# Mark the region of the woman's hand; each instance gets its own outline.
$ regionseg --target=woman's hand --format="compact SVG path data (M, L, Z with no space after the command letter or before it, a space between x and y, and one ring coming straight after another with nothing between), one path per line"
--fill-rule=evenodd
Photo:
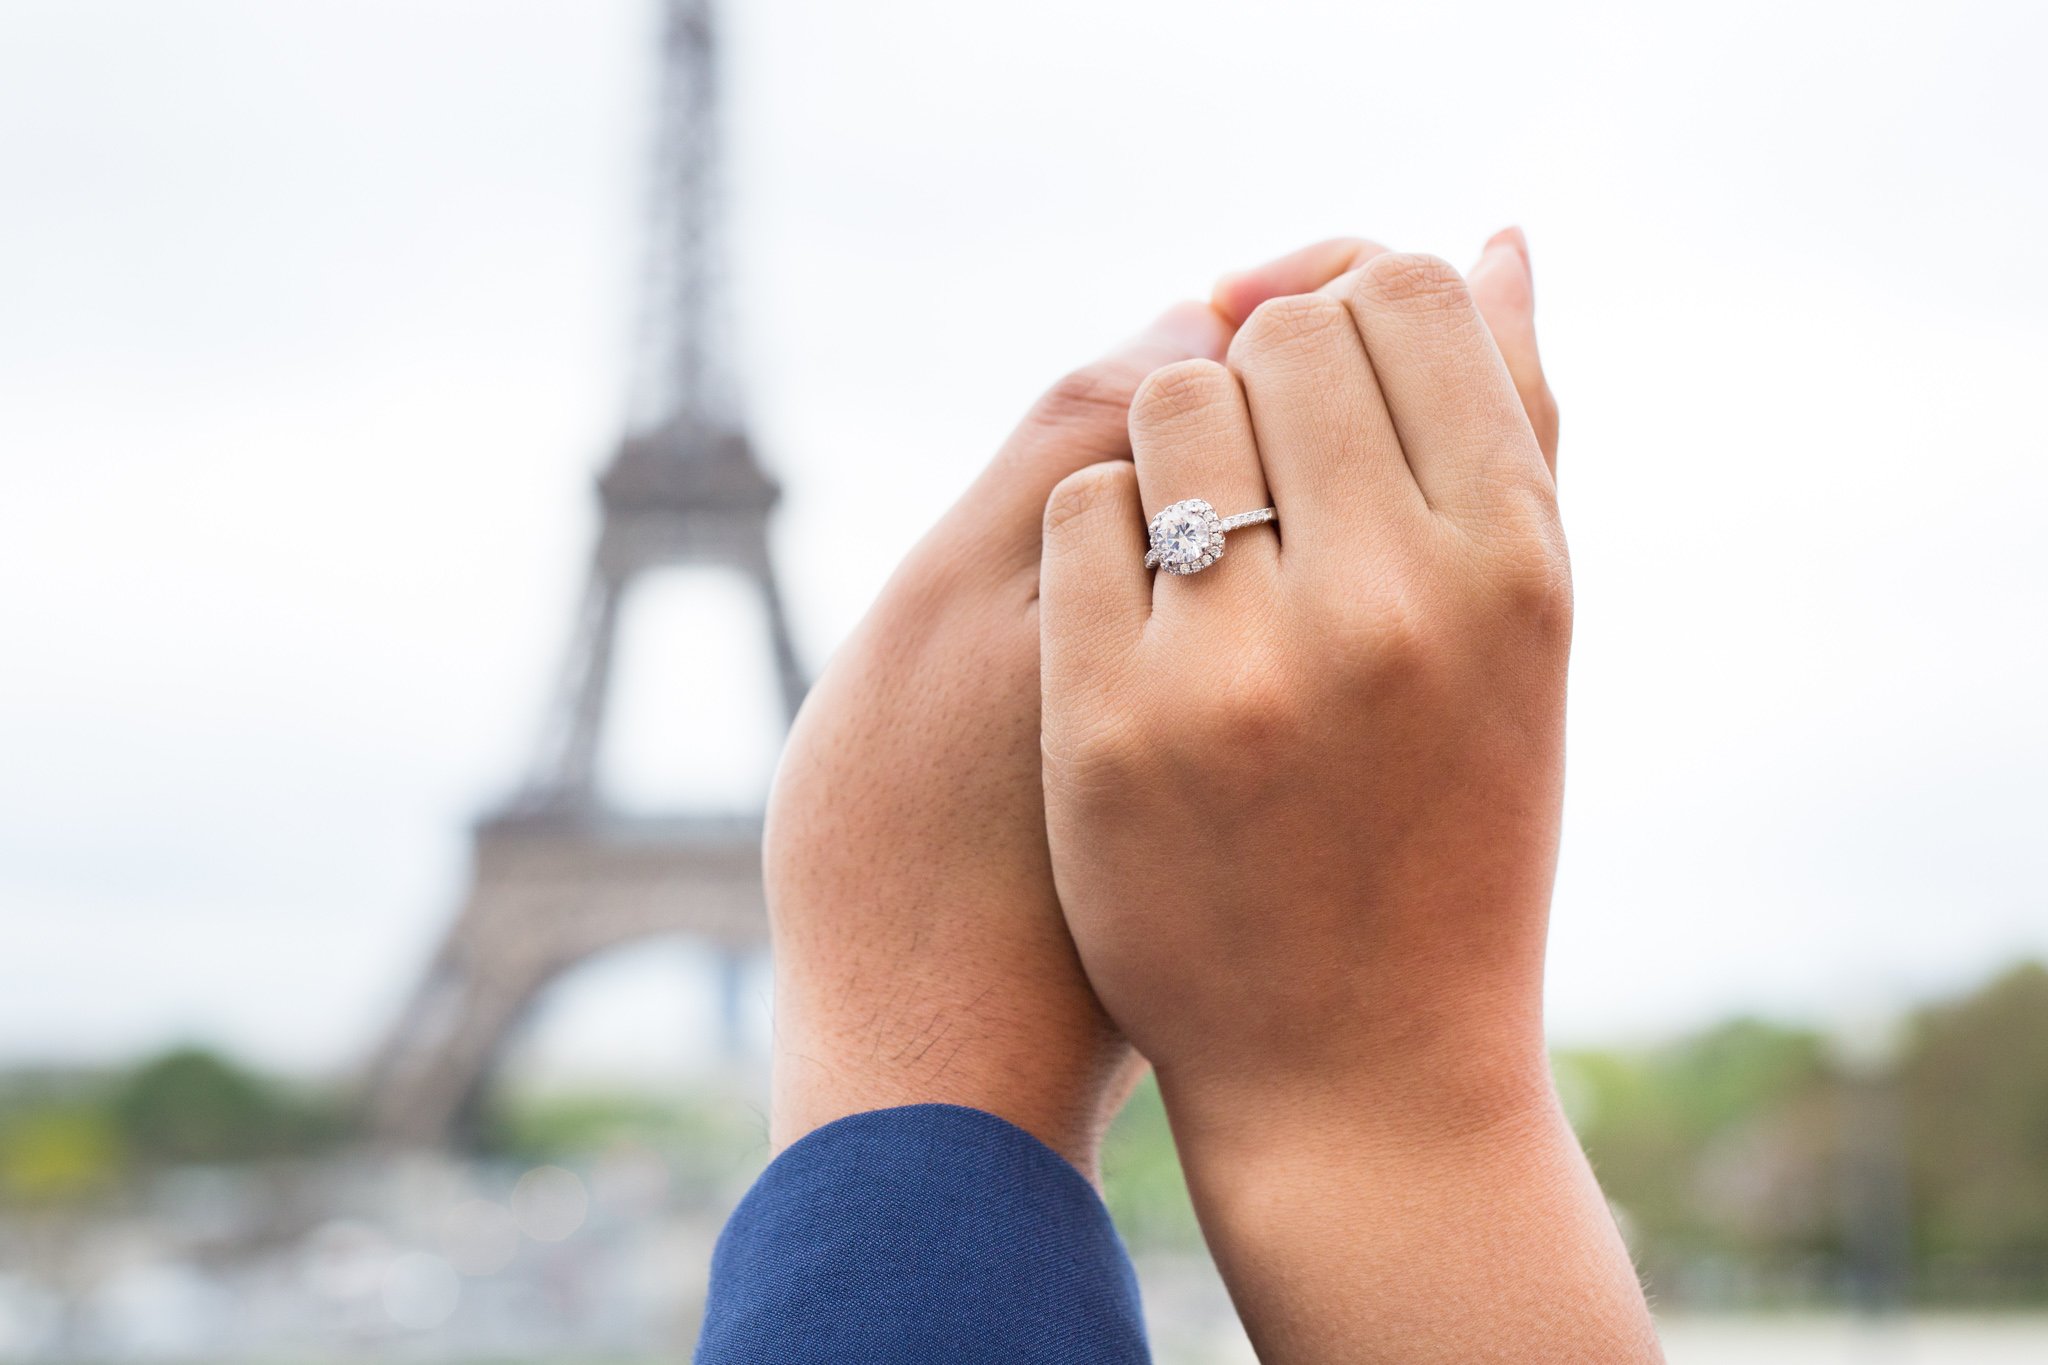
M1250 314L1221 363L1192 359L1152 374L1130 412L1135 463L1099 464L1063 480L1046 507L1042 610L1044 790L1058 892L1090 979L1113 1020L1156 1066L1204 1224L1263 1359L1644 1359L1657 1351L1638 1287L1600 1195L1552 1098L1540 1027L1543 950L1559 819L1571 586L1550 458L1556 422L1534 353L1525 249L1504 234L1467 282L1440 260L1382 253L1316 293L1270 300ZM1231 532L1222 561L1190 576L1145 571L1145 519L1170 503L1199 496L1225 515L1275 505L1279 525ZM1525 305L1490 329L1473 295L1481 288Z

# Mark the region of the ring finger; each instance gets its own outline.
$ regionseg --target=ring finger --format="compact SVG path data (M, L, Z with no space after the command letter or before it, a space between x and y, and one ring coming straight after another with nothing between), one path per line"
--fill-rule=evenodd
M1271 506L1249 411L1236 375L1218 363L1194 359L1170 365L1149 375L1132 402L1130 428L1141 498L1148 519L1189 499L1202 499L1222 518ZM1172 573L1163 565L1154 582L1154 610L1168 609L1171 602L1231 590L1228 586L1269 587L1279 559L1279 540L1271 528L1247 527L1228 534L1222 560L1192 573ZM1192 563L1214 551L1202 549L1202 520L1182 512L1173 516L1159 547L1170 563Z

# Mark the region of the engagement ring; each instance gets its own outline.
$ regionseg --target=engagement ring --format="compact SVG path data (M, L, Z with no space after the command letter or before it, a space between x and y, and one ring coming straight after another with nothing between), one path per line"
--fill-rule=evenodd
M1145 559L1146 568L1161 568L1170 574L1194 574L1214 564L1224 554L1226 533L1239 528L1276 521L1276 509L1269 507L1220 518L1211 504L1201 498L1183 500L1166 507L1153 518L1149 526L1150 548Z

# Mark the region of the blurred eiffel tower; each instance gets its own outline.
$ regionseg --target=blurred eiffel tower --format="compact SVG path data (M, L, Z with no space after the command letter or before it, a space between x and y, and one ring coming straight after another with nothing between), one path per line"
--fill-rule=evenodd
M629 818L603 803L596 781L621 599L647 571L681 564L725 567L750 580L764 608L784 712L792 717L805 689L768 552L767 519L780 491L759 465L741 421L722 296L716 49L710 0L665 0L653 203L638 361L625 437L597 482L601 527L559 689L530 775L509 804L477 825L469 897L370 1068L366 1118L374 1136L403 1146L446 1142L462 1127L502 1045L541 988L565 969L613 946L660 934L687 934L725 951L728 961L765 941L758 818Z

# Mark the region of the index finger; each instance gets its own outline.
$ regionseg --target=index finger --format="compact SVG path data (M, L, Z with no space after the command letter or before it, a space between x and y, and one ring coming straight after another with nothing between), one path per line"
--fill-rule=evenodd
M1232 328L1241 326L1260 305L1274 298L1313 292L1388 250L1385 246L1364 238L1338 237L1308 245L1251 270L1224 276L1214 287L1211 304Z

